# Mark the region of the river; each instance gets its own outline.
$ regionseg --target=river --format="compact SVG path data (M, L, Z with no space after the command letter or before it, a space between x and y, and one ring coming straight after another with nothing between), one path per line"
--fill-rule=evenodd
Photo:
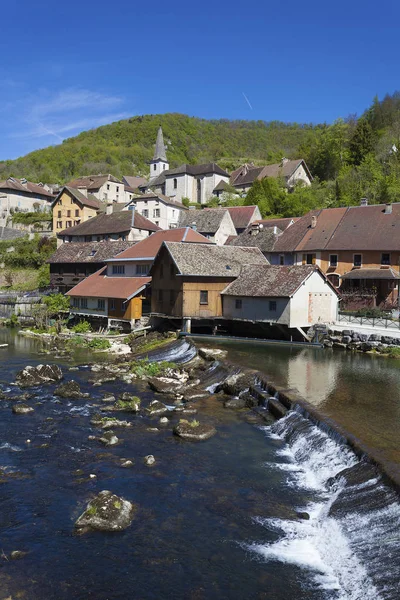
M333 488L328 481L345 468L352 469L358 460L348 448L294 412L275 424L261 423L247 411L226 411L215 395L198 402L200 420L214 424L218 435L203 443L184 442L171 434L176 417L170 413L170 424L152 433L147 429L158 425L156 418L132 416L133 428L117 431L122 443L108 450L87 436L100 434L90 423L104 393L136 392L145 406L155 396L142 381L134 386L112 381L95 388L89 381L91 369L68 372L69 364L57 359L67 379L76 379L91 398L74 402L53 397L54 384L36 389L29 403L36 411L28 415L12 415L12 401L0 400L0 467L4 470L0 487L0 598L23 598L27 600L202 599L337 600L394 599L400 597L398 578L400 540L398 534L400 523L397 499L381 482L366 478L345 489L340 479ZM342 419L370 443L385 433L387 443L379 448L394 465L398 459L394 443L399 395L400 372L397 362L323 351L253 346L229 346L229 358L262 370L281 386L296 387L305 397L336 418L348 411ZM139 507L132 525L122 533L74 535L74 523L92 496L106 488L134 502ZM38 342L0 330L0 343L9 342L9 348L0 350L0 388L7 390L22 366L44 362ZM19 560L9 560L13 549L28 553ZM145 466L143 456L154 454L155 467ZM120 468L121 458L133 459L133 468ZM309 520L297 520L296 511L308 511ZM349 510L345 503L354 497L356 501Z

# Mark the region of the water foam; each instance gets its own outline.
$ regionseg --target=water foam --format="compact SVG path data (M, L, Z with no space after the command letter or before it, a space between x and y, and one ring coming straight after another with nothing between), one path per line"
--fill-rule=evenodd
M309 513L309 520L259 519L254 520L271 531L278 532L281 537L275 542L264 544L252 544L247 547L266 561L277 561L298 566L310 572L313 585L340 600L394 600L400 598L400 584L398 574L400 562L400 505L393 491L386 487L379 476L368 476L366 481L347 482L346 478L340 475L345 469L351 472L362 464L348 447L294 411L290 411L285 417L271 426L262 428L268 437L286 442L276 453L284 462L268 463L268 467L277 468L287 473L287 484L302 489L316 491L318 500L297 510Z

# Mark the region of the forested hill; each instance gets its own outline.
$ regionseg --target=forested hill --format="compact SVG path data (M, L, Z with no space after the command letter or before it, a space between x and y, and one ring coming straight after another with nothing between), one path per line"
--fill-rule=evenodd
M243 160L253 160L262 163L275 161L285 155L289 157L297 155L300 145L310 145L315 128L311 125L284 124L280 122L209 120L169 113L162 115L146 115L120 121L84 132L73 138L65 140L62 144L33 152L17 160L0 162L0 179L10 175L27 178L33 181L65 182L79 175L109 172L118 177L123 175L140 174L147 175L149 168L146 163L152 159L158 126L162 126L167 147L167 153L171 168L183 163L193 164L217 161L227 168L234 168Z
M36 151L16 160L0 162L0 180L11 175L49 183L64 183L77 176L99 173L111 173L118 177L135 174L148 175L148 161L152 158L158 126L162 125L171 168L183 163L201 163L213 161L230 171L244 162L259 164L278 162L284 155L288 158L305 158L314 177L313 185L306 191L299 191L286 208L265 202L264 214L304 213L308 208L357 204L362 196L367 196L370 202L385 202L400 201L400 93L396 92L380 101L377 97L359 118L352 116L335 121L332 125L320 125L255 121L205 120L180 114L149 115L135 117L91 130L66 140L60 145ZM260 195L273 197L276 193L272 190L257 190Z

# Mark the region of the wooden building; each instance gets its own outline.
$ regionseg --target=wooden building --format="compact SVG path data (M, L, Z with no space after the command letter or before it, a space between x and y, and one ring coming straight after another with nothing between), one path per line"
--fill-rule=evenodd
M65 186L60 192L54 200L52 204L53 226L53 233L56 235L67 228L71 228L97 216L98 212L102 209L102 204L95 196L89 193L85 195L78 190Z
M237 278L243 265L247 264L260 265L268 264L266 260L258 248L247 248L224 246L217 246L202 244L186 244L175 242L165 242L157 255L150 273L152 277L152 295L151 308L153 316L175 318L183 320L185 329L190 331L192 319L209 319L222 318L222 304L221 293L231 281Z

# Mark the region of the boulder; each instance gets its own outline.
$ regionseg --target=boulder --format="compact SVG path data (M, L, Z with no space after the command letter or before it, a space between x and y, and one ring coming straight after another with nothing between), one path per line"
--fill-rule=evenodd
M118 444L119 440L117 436L115 435L113 431L109 430L110 431L105 432L101 438L98 440L106 446L113 446Z
M152 416L160 415L169 411L165 404L162 403L157 400L153 400L146 409L146 412Z
M204 398L209 397L210 393L201 388L200 388L195 387L184 390L182 397L184 401L184 402L188 402L202 398Z
M354 331L352 330L343 330L341 333L342 336L349 336L351 337L353 335Z
M114 411L127 412L137 413L140 409L141 401L139 397L125 393L120 396L118 400L114 405L102 407L101 410L103 412L110 412Z
M224 406L225 408L236 409L242 409L246 407L246 402L244 398L238 397L232 397L224 402Z
M17 373L15 382L18 386L22 387L37 386L45 383L58 382L63 378L62 371L58 365L38 365L37 367L27 366Z
M54 395L58 397L72 399L80 399L84 397L88 397L90 395L86 393L84 394L81 390L79 385L76 381L73 380L66 382L57 387L54 391Z
M215 435L217 431L213 426L195 421L197 420L190 421L183 419L181 419L174 429L174 434L184 439L195 441L201 441L206 440L210 438Z
M381 342L382 338L382 336L378 334L372 334L370 335L369 336L368 341Z
M234 396L238 396L244 390L249 388L254 382L254 375L244 372L240 371L229 376L222 384L221 388L225 394Z
M351 343L352 339L352 337L348 335L343 335L342 338L342 343L347 345L347 344Z
M144 461L147 466L152 466L156 463L155 458L153 455L148 455L144 457Z
M160 393L168 394L176 392L177 388L177 382L174 378L158 377L148 377L148 383L151 388L152 389L157 392Z
M105 394L102 399L103 402L116 402L116 400L115 396L109 394Z
M382 336L381 341L384 344L388 344L388 345L393 343L394 339L393 337L389 336Z
M89 502L85 511L77 520L74 527L81 532L89 530L112 531L121 531L127 528L131 524L135 510L135 506L130 502L114 494L110 491L104 490L98 494L96 498Z
M208 361L220 360L224 360L228 354L227 351L219 349L207 348L199 348L198 350L198 354L204 359Z
M111 416L109 417L102 417L99 415L94 415L93 419L90 421L92 425L99 427L105 430L110 429L114 427L130 427L133 425L127 421L123 421Z
M12 412L15 414L26 414L34 412L33 408L23 403L19 403L12 406Z

